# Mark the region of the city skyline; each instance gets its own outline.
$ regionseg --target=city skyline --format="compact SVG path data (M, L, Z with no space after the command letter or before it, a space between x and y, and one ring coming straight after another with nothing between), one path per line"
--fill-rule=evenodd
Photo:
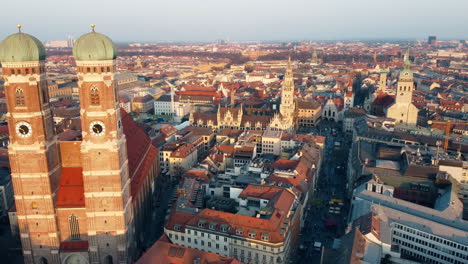
M4 22L0 26L0 39L16 31L15 24L22 24L24 31L35 35L42 41L65 39L67 35L77 36L90 31L89 24L97 24L96 31L105 32L117 42L196 41L207 42L219 39L229 39L235 41L361 40L392 39L425 39L429 35L436 35L440 39L465 39L467 35L464 25L468 25L468 17L463 13L468 7L468 2L457 0L429 3L419 0L408 2L400 0L393 1L391 5L376 4L369 0L351 1L315 2L296 0L287 2L277 1L256 1L252 3L244 0L238 1L230 5L210 0L201 2L182 0L174 2L156 3L144 0L134 0L132 6L138 7L130 10L124 1L100 1L96 3L88 0L63 6L56 0L27 3L30 7L24 11L24 5L13 2L4 3Z

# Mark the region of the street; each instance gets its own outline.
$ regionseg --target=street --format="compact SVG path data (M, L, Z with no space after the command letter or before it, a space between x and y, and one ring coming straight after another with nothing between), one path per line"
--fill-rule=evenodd
M344 232L348 207L345 194L346 192L346 168L349 146L345 143L349 141L343 133L340 125L334 122L326 122L322 121L317 128L309 129L310 133L318 135L326 136L326 141L323 158L321 171L317 183L317 187L314 193L312 201L307 207L306 212L307 216L302 230L299 244L299 248L295 263L320 263L320 258L321 252L320 248L314 247L314 242L320 242L323 247L330 248L334 239L342 236ZM341 146L335 149L335 142L340 142Z

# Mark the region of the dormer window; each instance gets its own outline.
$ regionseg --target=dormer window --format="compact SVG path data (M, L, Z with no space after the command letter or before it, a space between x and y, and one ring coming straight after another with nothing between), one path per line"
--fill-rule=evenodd
M226 225L221 225L220 227L222 232L227 232L228 230L228 226Z
M261 240L264 241L269 241L269 234L267 233L262 233L261 236Z
M180 224L176 224L174 227L174 230L177 231L181 231L181 225Z
M237 228L236 231L236 235L238 235L242 236L244 230L242 229L244 228Z
M209 229L211 230L215 230L216 228L217 223L211 222L209 225Z
M198 227L203 228L205 227L205 222L207 221L203 220L199 220L198 225Z
M248 234L249 238L255 238L256 236L256 231L250 230Z

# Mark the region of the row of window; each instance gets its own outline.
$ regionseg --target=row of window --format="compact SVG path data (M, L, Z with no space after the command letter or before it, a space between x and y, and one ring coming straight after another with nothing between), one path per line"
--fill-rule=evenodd
M79 67L77 68L79 72L95 73L110 72L111 72L111 67L107 66L109 67Z
M252 252L247 250L247 253L245 249L240 249L240 253L238 258L238 248L233 248L233 257L236 258L243 259L245 256L250 261L254 260L252 258ZM217 243L213 243L209 241L205 243L205 241L201 240L196 239L196 237L193 241L196 249L199 245L202 247L206 246L210 248L212 248L213 244L215 249L218 250L221 248L221 245ZM174 238L174 244L181 244L183 245L185 241L185 237L184 236L180 236L180 243L179 240L179 236L177 235L172 235L170 232L169 237L170 239ZM255 252L255 259L257 263L260 258L265 262L266 262L267 258L267 254L260 254L257 252ZM187 237L188 246L190 246L193 240L189 237ZM228 251L228 248L225 244L223 247L224 252ZM270 255L270 261L274 263L274 257ZM266 251L266 246L263 246L263 250ZM219 251L214 251L214 253L219 253ZM212 251L208 249L209 252L213 252ZM259 248L257 244L257 249ZM273 251L273 248L270 250ZM244 244L244 242L241 243Z
M407 86L400 86L399 89L399 91L411 91L411 87Z
M428 242L424 240L415 239L414 237L410 237L405 234L398 233L394 234L408 240L412 241L414 241L409 243L399 239L395 237L392 239L394 243L410 248L422 253L428 254L437 258L443 259L447 258L443 255L427 249L417 246L418 245L422 245L428 247L446 254L456 256L456 257L468 260L468 255L465 255L461 253L453 251L448 249ZM416 244L412 242L416 242L418 244Z
M35 74L36 72L36 68L32 67L34 68L24 68L24 72L22 69L10 69L10 74L13 75L19 75L23 74L23 73L27 75L30 74ZM40 66L39 69L40 72L44 72L45 70L44 66Z
M15 103L17 107L25 106L26 105L25 101L25 97L24 92L22 88L17 88L15 91ZM100 105L100 102L99 91L97 87L93 86L90 90L90 103L91 105L96 106ZM46 95L44 92L44 101L46 96Z
M439 258L444 260L442 261L438 261L431 258L426 255L422 255L417 253L410 250L402 249L401 252L403 256L409 256L418 260L423 261L425 262L423 263L438 264L452 263L455 264L465 264L465 262L455 260L448 257L442 256L445 258Z
M450 241L446 239L441 238L415 229L407 227L397 223L395 223L395 227L403 231L413 234L417 235L424 238L429 239L438 243L439 243L461 250L465 252L468 252L468 247L458 243Z
M269 234L267 233L262 233L261 239L264 241L268 241L269 239ZM219 241L219 236L217 235L210 235L208 232L206 238L213 238L218 241ZM205 237L205 233L203 232L194 231L194 236L198 236L200 234L201 237ZM257 231L249 231L249 237L254 238L255 238L256 232ZM239 228L235 230L237 235L242 235L243 229ZM190 229L187 229L187 234L191 236L192 232ZM227 237L223 237L224 242L228 242L228 238ZM237 244L238 240L234 238L234 243ZM239 243L243 245L244 247L244 241L240 241ZM267 246L263 246L263 250L267 250ZM273 247L271 247L271 251L275 251ZM256 247L258 250L259 246L257 243ZM254 243L251 243L250 246L253 246ZM176 239L178 239L178 235L176 235Z

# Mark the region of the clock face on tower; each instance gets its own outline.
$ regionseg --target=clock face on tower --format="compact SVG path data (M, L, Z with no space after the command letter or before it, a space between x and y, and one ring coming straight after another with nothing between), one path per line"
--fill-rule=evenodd
M17 135L23 138L25 138L31 136L32 132L32 129L30 124L26 122L22 121L23 122L18 122L16 125L16 131Z
M103 122L97 121L95 121L90 123L90 128L89 128L91 133L96 136L100 136L104 135L105 130L105 126Z

